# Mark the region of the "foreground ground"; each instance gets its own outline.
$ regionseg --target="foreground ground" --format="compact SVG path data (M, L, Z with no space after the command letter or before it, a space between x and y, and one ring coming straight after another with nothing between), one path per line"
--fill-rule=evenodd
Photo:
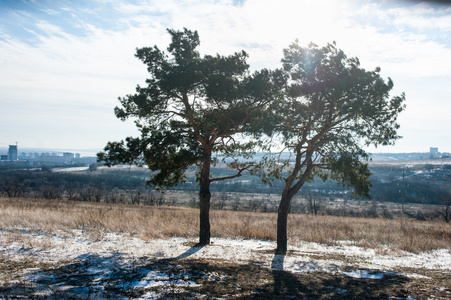
M451 299L451 253L447 250L437 250L426 253L414 254L406 252L377 251L349 245L344 241L341 246L327 246L315 243L304 243L300 246L293 246L287 256L274 255L274 241L215 239L213 244L198 248L192 240L185 238L158 239L146 241L121 233L111 233L94 237L80 230L57 234L21 229L5 229L1 230L0 265L0 298L43 298L66 299L74 298L87 299L131 298L144 299L175 298L185 299L194 298L210 299L291 298L351 299L355 298L376 299Z
M291 299L451 299L451 279L450 224L396 220L291 216L290 225L289 253L285 256L275 255L274 228L276 216L269 214L212 211L213 244L203 247L196 247L197 210L97 204L77 202L0 198L0 299L28 298L71 299Z

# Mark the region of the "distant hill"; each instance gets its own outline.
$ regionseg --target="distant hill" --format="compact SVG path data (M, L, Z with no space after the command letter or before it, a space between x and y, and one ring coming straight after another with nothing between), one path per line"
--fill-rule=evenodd
M430 157L430 153L375 153L370 155L371 159L374 161L392 161L401 160L413 160L426 159Z
M430 159L430 154L431 153L428 152L424 153L376 153L369 155L373 162L374 161L390 161L411 160L426 160ZM440 155L448 156L449 158L450 154L448 153L441 153Z

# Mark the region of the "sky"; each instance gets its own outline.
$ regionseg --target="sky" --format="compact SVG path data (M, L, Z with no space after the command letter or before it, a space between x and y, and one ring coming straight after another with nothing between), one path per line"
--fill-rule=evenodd
M307 46L311 42L321 46L333 41L350 57L358 57L362 67L370 71L379 66L383 77L392 79L395 85L392 96L405 92L407 109L399 115L401 139L394 146L369 148L369 152L428 152L430 147L438 147L440 152L451 152L451 5L441 2L398 0L383 1L359 0L325 0L321 1L301 0L143 0L139 1L115 0L0 0L0 149L18 142L19 148L39 148L71 150L83 153L94 153L103 149L108 141L116 141L139 134L132 120L123 122L115 117L113 110L119 103L117 98L133 93L137 84L143 85L148 74L145 65L134 56L136 48L156 46L165 50L171 40L166 28L181 30L185 28L198 31L201 40L200 53L228 55L244 49L249 55L248 62L253 70L280 67L283 50L297 39L301 45Z

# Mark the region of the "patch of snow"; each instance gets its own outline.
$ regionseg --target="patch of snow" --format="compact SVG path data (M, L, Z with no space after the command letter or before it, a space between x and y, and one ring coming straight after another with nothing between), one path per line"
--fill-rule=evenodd
M403 273L400 275L402 275L409 278L418 279L430 279L432 278L423 275L412 273L414 274L407 274Z
M384 273L382 272L374 272L366 270L351 270L353 271L346 272L342 272L342 274L343 274L350 277L357 278L378 279L382 279L384 277Z
M272 252L275 248L275 242L246 239L237 240L222 238L214 238L211 245L204 247L190 247L186 244L194 241L189 239L177 237L168 239L158 239L146 241L120 233L105 233L101 240L90 241L81 230L71 232L65 236L38 232L26 231L21 234L30 242L26 243L32 245L39 241L45 241L45 245L35 248L28 249L21 243L15 242L7 244L4 231L0 232L0 248L14 260L19 260L31 255L38 256L40 261L49 262L75 259L83 255L94 253L99 253L103 256L121 253L123 258L134 257L167 258L181 259L186 257L195 258L220 258L232 262L245 264L252 261L271 268L300 272L324 271L335 272L343 263L339 260L332 260L310 259L311 255L320 255L325 254L342 256L359 261L362 266L373 269L381 268L408 267L442 270L451 270L451 252L446 249L417 254L406 252L388 255L378 253L375 249L371 249L350 245L343 241L337 246L330 246L321 244L298 241L298 246L290 246L290 254L280 258L278 263ZM104 266L93 268L87 270L92 274L103 272Z
M161 291L153 291L153 290L147 292L140 297L135 299L162 299ZM172 299L173 296L179 294L186 292L187 291L181 288L165 288L164 291L170 293ZM201 295L195 293L191 293L193 297L197 298L202 299ZM167 298L162 298L165 299Z
M332 290L333 290L338 293L346 293L348 290L341 288L332 286L328 286L325 288Z
M88 274L103 274L108 272L110 270L106 269L102 269L95 267L91 267L86 270Z
M89 167L69 167L65 168L54 168L50 170L53 172L59 173L66 172L73 172L88 171L89 169Z
M316 260L318 261L298 261L294 263L290 266L284 269L296 273L314 273L318 272L333 273L337 273L340 269L338 265L327 261Z
M150 271L142 280L133 284L132 283L133 288L139 288L143 289L153 287L159 286L166 285L170 278L167 274L153 271Z
M382 266L391 268L396 267L408 267L429 269L438 270L451 270L451 252L447 249L441 249L428 252L417 254L407 252L403 252L398 255L394 256L384 255L376 255L370 258L369 257L369 261L376 266Z

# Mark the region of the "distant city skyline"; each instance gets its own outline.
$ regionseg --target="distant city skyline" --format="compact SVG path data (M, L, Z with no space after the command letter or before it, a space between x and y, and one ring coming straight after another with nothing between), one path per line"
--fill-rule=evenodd
M62 155L65 153L72 153L74 156L78 154L78 155L83 156L96 156L97 150L95 149L77 149L55 148L34 148L27 147L21 148L19 144L18 149L18 156L22 155L24 153L28 155L33 154L41 154L58 155ZM0 145L0 155L8 155L9 150L8 147L1 147Z
M95 153L85 153L85 155L75 152L63 151L65 152L53 151L49 149L38 149L28 148L20 149L17 145L10 145L7 151L0 147L0 165L5 166L17 166L21 167L25 166L30 167L38 167L46 164L57 165L88 164L98 162ZM7 152L7 154L3 153Z
M123 122L116 118L113 111L118 104L117 98L133 93L137 84L144 85L147 77L146 67L134 56L136 48L156 45L165 50L169 42L166 28L198 30L201 42L200 50L202 55L219 53L225 55L244 50L249 54L251 70L281 67L282 50L298 38L301 46L312 42L321 45L334 41L349 57L356 56L368 71L380 66L383 78L392 78L394 85L393 97L405 91L407 108L399 117L401 139L393 146L367 149L371 152L428 152L430 147L437 147L444 152L451 152L451 39L451 6L432 1L395 0L391 1L361 0L325 1L293 0L242 0L158 1L104 0L56 1L0 0L0 149L19 142L19 148L77 149L80 153L95 153L102 150L108 141L116 141L139 134L132 120Z
M76 158L85 157L95 157L98 151L94 151L94 149L90 149L93 151L81 151L72 149L44 148L18 148L18 157L22 157L25 152L26 157L31 155L33 156L37 154L39 156L45 155L50 156L62 156L70 154ZM440 156L444 154L447 156L451 155L451 152L443 151L437 147L430 147L424 151L404 152L375 152L370 154L402 154L423 154L426 156L421 156L415 159L421 159L440 158ZM9 155L8 148L0 147L0 155L3 157Z

